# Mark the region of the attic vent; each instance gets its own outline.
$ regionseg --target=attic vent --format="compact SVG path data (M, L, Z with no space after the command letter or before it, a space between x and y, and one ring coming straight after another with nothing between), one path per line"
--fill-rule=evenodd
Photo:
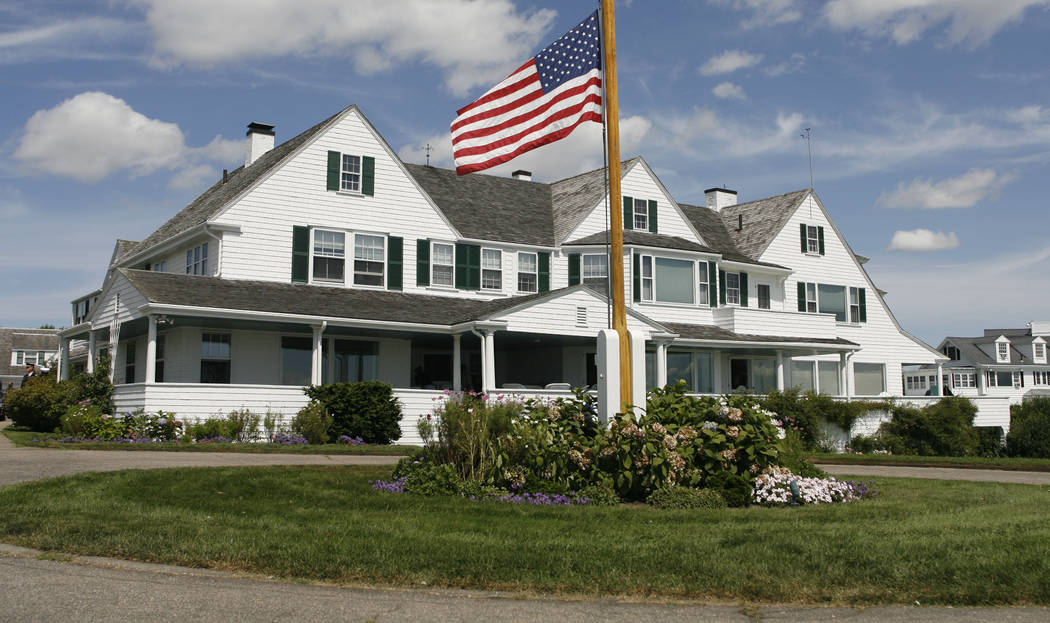
M576 307L576 327L586 327L588 323L587 318L587 307Z

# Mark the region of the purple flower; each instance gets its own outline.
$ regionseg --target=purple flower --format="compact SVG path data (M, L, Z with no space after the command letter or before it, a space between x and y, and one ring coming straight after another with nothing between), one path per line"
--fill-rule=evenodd
M340 435L339 440L341 443L351 445L366 445L362 438L360 436L352 437L345 435Z

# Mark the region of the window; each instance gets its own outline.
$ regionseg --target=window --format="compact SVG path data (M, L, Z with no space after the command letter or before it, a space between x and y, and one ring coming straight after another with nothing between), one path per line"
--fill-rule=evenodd
M1033 360L1038 363L1046 363L1046 347L1044 343L1034 342L1033 345Z
M454 286L454 245L442 243L432 243L431 250L431 285L436 286L445 286L450 287Z
M739 273L732 273L726 272L726 300L727 304L740 304L740 277Z
M633 229L636 230L647 231L649 227L648 201L644 199L634 199L633 220Z
M861 310L859 298L859 289L854 287L849 287L849 322L854 323L859 323L861 318L860 313Z
M953 372L951 375L952 388L976 388L976 374L971 372Z
M996 344L997 354L997 360L1001 362L1005 362L1009 361L1009 344L1006 342L1000 342Z
M311 376L313 347L311 337L281 337L281 385L290 385L305 386L310 384Z
M695 300L694 261L643 255L641 259L641 300L670 303L694 304Z
M834 361L819 361L817 365L818 373L818 383L820 392L824 394L833 395L837 395L841 394L840 385L840 370L839 363Z
M125 346L125 366L124 383L135 383L136 343L134 342L128 342Z
M494 249L482 249L481 268L481 288L485 290L500 290L502 287L502 251Z
M149 268L150 271L157 272L166 272L166 260L161 261L152 263Z
M1013 386L1014 380L1014 373L1007 371L988 371L986 374L986 383L988 387L1009 387Z
M538 262L536 253L518 253L518 292L538 292Z
M381 236L362 234L355 234L354 263L354 284L368 286L384 286L385 252L385 238Z
M793 360L790 367L791 381L791 385L802 391L816 390L814 375L814 361L797 361Z
M885 364L877 363L862 363L858 362L854 364L854 371L855 393L860 396L871 396L878 395L886 391L885 372Z
M202 333L200 383L230 383L231 373L231 336L227 333Z
M805 283L805 310L810 313L817 313L817 288L815 283Z
M604 254L586 254L582 256L582 282L587 285L604 290L607 290L608 276L608 257Z
M155 382L164 382L165 339L165 336L161 335L158 335L156 341L155 370Z
M846 288L843 286L838 286L823 284L817 284L819 309L821 313L833 313L837 322L846 322L846 307L845 296Z
M88 299L86 299L76 303L74 306L74 313L73 324L74 326L82 323L86 321L90 308L90 303Z
M761 393L766 393L776 388L775 362L771 359L734 358L730 360L730 385L733 390Z
M204 243L186 251L186 274L201 275L208 275L208 269L207 260L208 258L208 243Z
M652 256L641 256L641 299L645 301L653 301L653 260Z
M667 381L669 385L674 385L680 380L685 380L689 392L713 393L713 358L709 352L667 352Z
M45 366L48 362L56 357L58 351L38 351L14 350L12 353L12 365L17 366L23 366L31 364L39 366Z
M771 309L771 290L769 284L758 284L757 287L758 307L761 309Z
M941 351L951 360L956 361L961 359L960 353L957 347L949 345L946 345Z
M818 226L806 226L807 238L807 252L810 253L819 254L820 250L818 234Z
M709 263L706 261L698 261L698 285L697 294L699 304L706 305L710 303Z
M345 267L345 234L340 232L321 230L314 230L313 263L313 279L319 281L343 283Z
M1050 371L1033 371L1033 385L1050 385Z
M1015 389L1024 387L1023 377L1023 373L1020 371L1013 371L1011 381L1012 385Z
M334 360L334 378L331 382L354 382L376 380L378 369L378 342L336 339L333 346Z
M340 190L352 192L360 192L361 168L360 156L343 154L341 163Z

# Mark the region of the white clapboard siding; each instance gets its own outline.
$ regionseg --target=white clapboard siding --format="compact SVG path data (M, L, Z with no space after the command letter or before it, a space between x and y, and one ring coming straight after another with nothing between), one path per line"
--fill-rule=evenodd
M576 290L563 295L518 309L493 315L490 319L507 321L507 331L543 334L557 333L558 335L597 336L598 331L608 326L608 309L606 301L585 290ZM656 328L629 314L627 320L628 328L642 331L647 335ZM497 332L497 343L500 336Z
M99 299L92 318L92 325L97 328L109 327L115 315L118 321L123 323L138 317L137 309L148 302L144 296L138 292L124 276L115 272L112 281L103 294Z
M797 312L777 311L738 307L719 307L713 311L714 323L721 328L743 334L784 336L834 339L836 331L836 321L832 314L809 314Z

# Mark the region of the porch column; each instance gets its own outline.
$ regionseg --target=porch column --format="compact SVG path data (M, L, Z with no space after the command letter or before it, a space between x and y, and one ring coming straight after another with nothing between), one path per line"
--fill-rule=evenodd
M943 390L945 384L943 377L943 368L942 364L938 363L937 366L937 383L936 390L937 390L935 395L942 396L944 395Z
M494 334L495 330L489 329L483 331L483 355L482 359L483 371L483 393L495 388L494 342Z
M156 366L157 316L151 313L148 317L148 326L146 356L145 384L154 384L156 381Z
M96 335L94 330L89 330L88 349L88 354L86 364L86 372L89 374L93 374L95 367L95 360L97 344L96 343Z
M666 386L668 382L667 377L667 354L669 343L660 341L662 342L657 342L656 359L656 386L662 388Z
M785 388L784 362L783 351L777 349L776 354L776 376L777 390L782 392Z
M70 343L70 338L62 338L60 342L60 348L58 366L58 372L57 376L58 380L68 380L70 376L70 363L69 359Z
M323 342L322 338L323 330L323 326L312 326L313 334L312 363L311 368L311 385L320 385L322 380L322 371L323 353L322 348Z
M462 364L461 351L461 339L462 335L457 333L452 335L453 343L453 376L452 380L453 386L453 390L458 392L462 390L462 373L461 368Z
M842 395L847 398L850 396L848 384L849 377L848 370L848 362L846 353L840 353L840 382Z

